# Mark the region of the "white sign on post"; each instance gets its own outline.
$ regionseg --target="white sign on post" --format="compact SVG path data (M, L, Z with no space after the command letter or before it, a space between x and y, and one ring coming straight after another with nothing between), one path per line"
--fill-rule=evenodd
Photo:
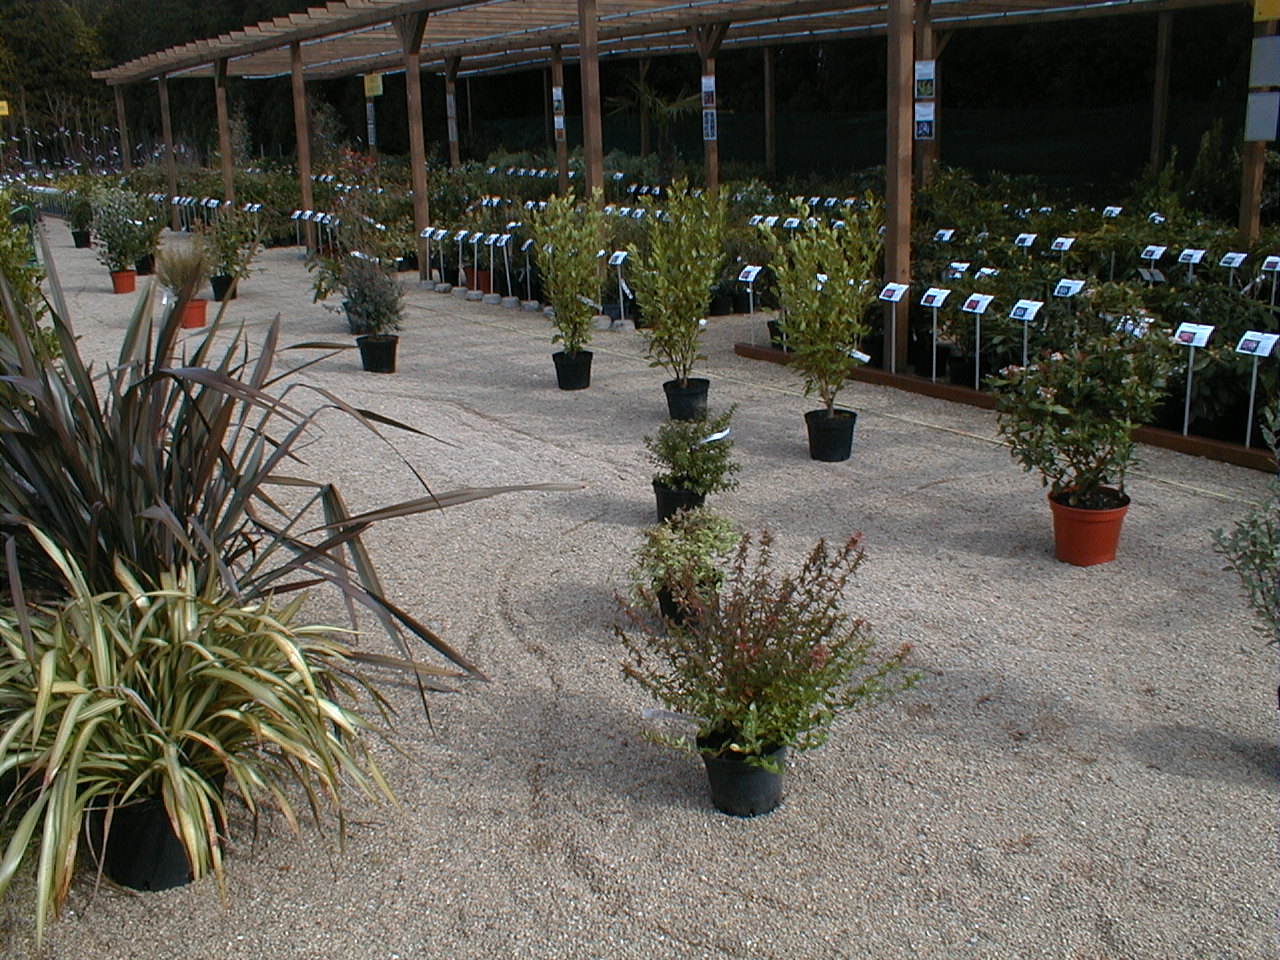
M1065 252L1071 249L1075 241L1074 237L1061 236L1054 239L1051 245L1051 249L1055 252Z
M1121 215L1123 208L1119 206L1105 206L1102 212L1102 216L1108 218L1115 218Z
M974 293L967 298L961 308L963 312L979 315L983 315L994 298L993 295Z
M1167 250L1167 246L1153 244L1145 247L1140 254L1140 259L1147 260L1154 262L1160 259Z
M788 217L783 223L783 227L787 229L797 229L800 225L801 221L796 217Z
M1247 331L1240 339L1235 349L1236 353L1261 358L1270 357L1280 338L1280 334L1274 334L1257 331Z
M1075 296L1080 293L1086 282L1082 280L1068 279L1064 278L1057 283L1053 291L1053 295L1060 298L1069 298Z
M741 282L750 284L754 282L762 269L762 266L747 265L740 273L737 279Z
M971 266L971 262L963 262L958 261L949 263L948 268L951 275L957 277L967 273Z
M609 265L616 266L620 266L624 263L628 256L628 252L627 250L613 252L610 256L608 261Z
M950 228L946 229L940 229L935 232L934 236L934 240L940 242L950 242L954 239L955 232L955 228Z
M780 218L776 215L766 216L763 222L765 226L771 228L775 226Z
M946 288L929 287L920 300L920 305L929 308L940 308L950 294L951 290Z
M976 272L976 276L980 278L986 278L998 276L1000 272L998 268L990 267L982 267Z
M1247 257L1247 253L1239 252L1230 252L1223 255L1219 262L1219 266L1235 269L1240 267L1244 262Z
M1021 248L1030 248L1039 234L1033 233L1021 233L1016 236L1015 241L1015 245Z
M891 303L898 303L909 289L909 285L905 283L890 282L885 284L879 295L880 300Z
M1197 264L1201 263L1207 251L1203 249L1186 248L1182 251L1178 258L1178 263L1191 264Z
M1184 322L1177 329L1174 336L1175 341L1185 346L1200 348L1207 346L1208 341L1215 328L1213 325L1199 324Z
M757 214L751 216L748 220L749 225L755 226L760 224L764 218L762 215Z
M1280 272L1280 256L1267 256L1260 268L1262 272Z
M1013 319L1029 322L1033 320L1044 305L1043 301L1039 301L1024 299L1019 299L1010 312L1010 317Z

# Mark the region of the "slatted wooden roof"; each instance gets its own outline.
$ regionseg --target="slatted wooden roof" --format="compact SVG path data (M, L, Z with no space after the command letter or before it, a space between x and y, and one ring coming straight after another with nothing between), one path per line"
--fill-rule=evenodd
M160 77L212 76L214 61L226 59L228 75L262 79L291 73L289 44L300 43L306 77L320 79L402 69L401 47L392 19L398 16L429 12L422 50L423 70L441 72L449 58L460 58L459 75L530 69L549 62L553 43L561 45L565 60L577 59L578 12L576 0L340 0L297 14L266 21L213 38L166 49L92 74L114 86ZM722 47L775 45L885 33L887 1L823 0L598 0L600 56L655 55L690 51L688 27L719 22L730 23ZM1238 0L931 0L931 18L936 29L1057 20L1242 3Z

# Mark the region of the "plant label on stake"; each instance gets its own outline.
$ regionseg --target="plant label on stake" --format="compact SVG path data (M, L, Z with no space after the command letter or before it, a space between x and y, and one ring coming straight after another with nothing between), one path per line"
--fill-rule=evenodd
M618 288L620 320L626 320L625 307L626 291L627 289L623 277L623 266L628 256L628 250L614 251L609 257L608 263L616 268L616 272Z
M760 225L764 218L763 215L756 214L751 216L748 220L748 224L752 226Z
M971 262L956 261L948 263L948 267L945 275L947 279L957 279L963 276L971 267Z
M749 315L754 315L754 283L763 267L752 265L748 265L743 268L738 277L738 281L746 284L749 301Z
M934 240L938 242L949 243L953 241L955 233L955 228L947 228L937 230L934 235Z
M520 250L524 254L526 285L526 302L532 302L532 274L530 258L530 251L534 244L534 240L531 238L525 240L522 244Z
M1106 218L1116 218L1121 215L1123 208L1119 206L1107 206L1103 208L1102 216Z
M980 390L981 322L981 317L986 311L993 299L993 295L973 293L965 301L961 308L962 311L974 315L975 327L974 387L975 391Z
M1030 249L1033 245L1038 235L1035 233L1020 233L1015 238L1015 246L1025 249Z
M780 218L776 215L771 215L764 218L763 222L765 226L771 228L775 226Z
M897 282L889 282L884 285L879 295L879 299L890 304L890 320L889 367L891 373L896 372L896 333L897 325L896 320L897 306L909 289L909 284Z
M1161 258L1167 250L1166 246L1154 244L1145 246L1139 255L1140 259L1149 261L1153 264Z
M1252 446L1252 430L1256 405L1256 390L1260 358L1271 356L1280 335L1256 331L1247 331L1240 339L1235 349L1238 354L1252 357L1252 368L1250 394L1246 424L1245 447Z
M921 299L921 305L931 310L932 318L932 345L931 368L931 381L936 383L937 377L938 316L938 309L942 306L952 290L945 288L929 287Z
M510 243L513 238L511 234L503 234L498 237L495 245L502 250L503 259L506 296L509 297L513 296L511 277L510 256Z
M1236 271L1244 262L1248 255L1243 252L1229 252L1223 255L1218 265L1229 269L1229 275L1228 284L1229 288L1237 285Z
M1195 354L1196 349L1207 346L1209 339L1215 328L1213 325L1198 324L1183 322L1177 329L1174 335L1175 342L1189 347L1187 373L1186 392L1184 406L1184 420L1182 432L1184 436L1188 435Z
M1190 248L1186 248L1179 255L1178 262L1188 265L1187 282L1194 282L1194 269L1196 265L1202 262L1206 252L1204 249Z
M1280 256L1267 256L1259 269L1264 272L1270 272L1272 276L1272 280L1270 304L1274 309L1276 304L1277 284L1277 274L1280 273Z
M726 439L731 433L731 428L727 427L722 430L714 432L704 437L699 441L699 445L706 445Z
M1023 325L1023 338L1022 361L1024 367L1027 363L1028 349L1029 325L1035 318L1040 310L1045 305L1042 301L1019 299L1010 311L1010 319L1022 321Z
M1051 244L1051 251L1063 253L1070 250L1074 244L1075 237L1061 236L1054 239Z
M1053 296L1061 298L1070 298L1079 294L1085 285L1085 281L1072 279L1062 278L1055 286L1053 290Z

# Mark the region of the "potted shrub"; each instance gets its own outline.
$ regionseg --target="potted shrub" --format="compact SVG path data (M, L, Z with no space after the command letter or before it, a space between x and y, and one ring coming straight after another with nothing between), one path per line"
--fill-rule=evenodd
M0 771L15 775L2 818L6 840L0 895L26 856L36 859L36 937L69 890L83 834L109 879L139 889L166 889L214 872L221 887L231 793L257 817L262 807L276 807L296 831L298 797L305 797L314 818L328 804L342 823L345 790L391 799L389 789L366 746L370 723L355 709L359 696L379 712L384 701L361 677L352 650L338 639L336 629L299 621L304 598L236 600L197 586L194 568L161 573L155 589L145 589L120 565L118 590L99 593L90 587L79 564L36 528L29 531L65 578L66 597L55 602L0 607L0 647L7 668L0 674Z
M195 296L208 280L210 273L210 252L203 239L197 236L186 243L173 242L159 254L157 262L157 275L160 282L173 293L182 312L181 325L185 328L197 328L205 325L208 300Z
M353 253L342 260L339 280L344 296L343 305L346 311L350 332L354 335L361 354L363 367L366 371L390 373L395 371L396 351L399 339L395 332L401 329L404 291L402 285L393 273L373 258Z
M220 302L237 298L237 282L248 274L250 264L260 248L260 240L254 219L225 203L216 213L206 232L212 260L212 275L210 279L213 292L213 299Z
M67 215L68 225L72 235L74 247L78 249L88 248L91 244L91 230L93 218L93 206L87 187L77 185L69 191L67 206Z
M735 522L702 507L679 510L669 518L645 530L643 540L637 551L632 572L634 599L642 601L646 597L656 602L662 616L681 625L689 614L688 598L683 596L682 578L692 580L702 591L718 589L723 577L723 570L741 539L743 533Z
M572 196L553 196L542 210L535 210L531 218L533 234L537 247L537 265L542 277L545 294L552 308L557 332L552 342L562 344L562 350L553 354L558 386L563 390L583 389L589 386L593 353L585 348L590 341L601 281L598 255L603 238L604 222L600 208L600 195L597 190L589 203L580 203Z
M1138 290L1121 284L1102 284L1077 297L1076 309L1044 333L1046 346L1027 366L1007 366L991 381L996 397L999 431L1010 443L1012 456L1027 470L1040 471L1054 517L1055 547L1057 558L1079 566L1112 561L1129 501L1124 485L1126 469L1136 461L1132 429L1149 417L1163 394L1165 381L1177 361L1177 349L1163 323L1144 313Z
M623 673L667 708L697 722L694 737L654 734L658 741L685 748L696 746L705 763L714 804L725 813L751 817L772 810L782 799L781 775L787 751L805 751L824 744L830 724L840 712L860 706L914 683L914 676L895 677L910 650L906 645L885 659L874 656L875 642L866 624L843 609L846 587L864 558L858 536L837 549L820 540L795 572L781 572L774 563L774 541L767 532L743 538L718 585L711 587L696 560L676 577L681 602L690 610L682 624L652 619L655 604L644 590L641 602L628 607L630 629L617 629L627 655Z
M137 225L139 233L139 244L142 251L135 261L135 269L138 276L149 276L154 274L155 270L156 255L159 249L160 238L166 223L158 217L147 214Z
M704 358L700 351L700 335L725 254L723 248L724 202L716 196L690 193L682 180L668 190L662 211L650 217L647 244L631 249L631 284L647 325L644 330L651 366L665 368L673 378L664 383L670 417L677 419L692 419L705 415L709 380L690 376L697 361Z
M660 428L656 436L643 438L651 461L658 469L652 480L657 503L657 519L661 523L679 510L703 505L708 494L731 490L738 484L731 476L740 468L731 458L732 442L729 425L735 406L714 417L691 420L667 419Z
M97 255L112 275L114 293L134 292L136 280L136 261L148 251L144 226L146 214L141 201L135 194L120 188L106 188L95 192L93 203L93 222L98 238Z
M764 228L773 246L772 265L783 310L787 346L791 353L791 367L804 377L806 395L818 394L824 408L805 413L811 459L834 462L850 458L857 413L834 405L852 370L867 357L859 350L869 328L861 321L879 293L874 281L882 243L879 231L882 218L880 205L869 195L860 209L849 209L843 225L811 220L783 237L769 228ZM796 206L797 217L808 212L803 205Z
M1214 549L1227 560L1227 568L1238 575L1247 593L1250 606L1259 618L1259 627L1276 642L1280 637L1280 601L1277 594L1280 589L1280 473L1273 473L1269 485L1269 496L1252 508L1230 531L1219 529L1214 532ZM1265 412L1263 427L1264 437L1280 469L1280 456L1277 452L1277 408L1273 406Z

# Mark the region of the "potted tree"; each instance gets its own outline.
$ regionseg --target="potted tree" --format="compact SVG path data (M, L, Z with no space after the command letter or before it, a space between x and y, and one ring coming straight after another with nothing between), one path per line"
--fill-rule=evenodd
M93 207L87 186L78 184L69 191L67 206L67 215L68 225L72 235L74 247L78 249L90 248L91 242L91 230L93 218Z
M786 753L816 748L826 741L830 724L840 712L865 704L914 683L914 676L894 677L909 653L908 645L884 659L874 656L875 642L866 624L842 608L846 586L864 559L858 536L836 549L820 540L795 572L781 572L774 564L774 540L767 532L743 538L719 583L710 585L697 558L676 576L678 596L689 612L681 624L654 618L656 603L645 590L628 609L630 629L617 628L627 654L623 673L670 710L696 721L694 736L653 735L660 742L700 751L706 767L713 803L724 813L747 817L769 812L780 802Z
M401 329L404 289L395 275L374 258L354 253L342 259L339 281L344 295L344 303L350 332L356 336L364 371L390 373L395 371L398 337L395 332Z
M210 279L213 292L213 299L220 302L236 298L238 281L248 274L250 264L260 248L260 240L255 223L250 217L228 204L224 204L217 211L207 231L208 242L212 258L212 275Z
M151 276L155 273L156 259L159 250L160 238L165 226L164 221L159 217L149 214L144 214L142 220L136 223L139 234L139 243L140 253L135 262L135 269L138 276Z
M650 460L658 469L652 481L657 503L657 518L660 523L675 514L678 510L701 506L709 494L733 489L738 484L731 476L738 471L739 465L731 459L732 443L729 425L735 406L714 417L691 420L669 419L662 424L656 436L643 438Z
M562 344L562 349L552 355L560 390L577 390L589 387L593 353L585 348L590 341L601 281L598 255L604 234L604 222L600 207L600 193L596 190L589 203L579 203L572 195L551 197L544 209L533 211L532 228L537 247L537 261L557 331L552 342Z
M172 292L182 310L181 326L185 328L200 328L206 323L207 300L196 296L210 276L210 252L202 237L196 236L186 243L173 242L160 253L157 262L157 275L160 282Z
M694 196L683 181L675 184L666 196L664 209L650 217L647 244L631 249L631 280L639 306L646 319L645 333L651 366L665 368L672 378L664 383L670 417L677 419L693 419L705 415L709 380L690 376L697 361L704 358L700 351L700 334L724 256L723 246L724 202L717 197L705 193Z
M681 625L689 612L687 600L682 594L682 579L691 579L703 590L718 589L723 577L723 570L741 539L742 532L736 523L703 507L679 510L669 518L646 529L632 571L634 599L656 601L661 615Z
M873 282L882 245L879 230L882 218L880 205L869 195L860 209L850 209L843 223L810 221L783 238L770 228L763 228L773 247L772 265L785 318L786 342L791 354L791 366L804 377L806 395L818 394L824 408L805 413L811 459L835 463L850 458L857 413L835 406L835 400L855 367L868 359L859 348L869 329L861 320L879 293ZM804 205L797 205L796 214L808 214Z
M136 263L148 250L144 226L146 214L139 197L123 188L105 188L95 193L93 203L93 221L98 237L97 255L111 273L114 293L132 293L136 286Z
M1027 471L1039 470L1053 511L1056 555L1059 559L1079 566L1113 561L1125 513L1130 501L1124 485L1126 471L1136 460L1132 429L1149 417L1163 395L1165 380L1175 365L1177 348L1164 325L1144 312L1139 292L1131 286L1107 283L1076 297L1077 307L1044 333L1046 346L1028 366L1009 365L990 381L996 392L999 433L1009 441L1012 455Z

